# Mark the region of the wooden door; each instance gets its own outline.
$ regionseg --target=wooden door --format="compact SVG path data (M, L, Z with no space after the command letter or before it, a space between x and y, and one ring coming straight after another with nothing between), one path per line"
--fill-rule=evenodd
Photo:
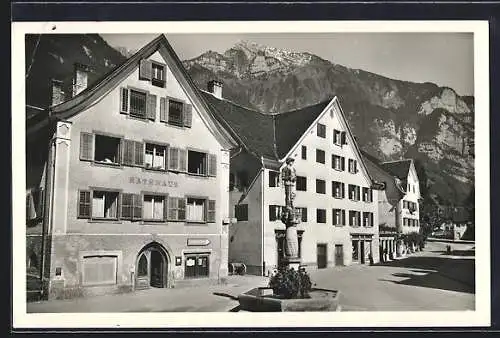
M343 253L344 255L343 249L343 245L337 245L339 244L335 245L335 266L343 266L344 264L344 258Z
M325 268L327 267L327 248L326 244L317 244L317 263L318 269Z

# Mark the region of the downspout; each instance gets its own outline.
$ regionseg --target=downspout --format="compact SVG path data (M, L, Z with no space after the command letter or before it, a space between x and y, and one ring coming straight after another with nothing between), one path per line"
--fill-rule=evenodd
M265 219L265 205L264 201L265 181L265 174L264 176L265 170L263 156L261 156L261 220L262 218L261 225L261 254L262 272L262 276L265 276L265 271L264 250L265 246L264 239L264 229L266 224Z
M54 148L56 147L54 138L52 138L49 143L49 152L48 161L50 158L50 163L47 163L47 173L45 183L44 210L44 214L42 228L42 262L41 271L42 293L42 297L45 290L46 262L47 250L47 243L52 226L52 210L54 191L55 160L56 153Z

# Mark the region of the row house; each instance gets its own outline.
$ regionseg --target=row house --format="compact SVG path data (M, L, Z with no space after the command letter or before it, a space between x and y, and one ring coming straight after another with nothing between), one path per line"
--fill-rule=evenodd
M228 263L229 171L230 150L238 144L216 118L186 72L164 35L160 35L93 85L87 86L84 67L79 67L75 75L76 90L69 100L64 100L59 82L53 82L53 105L37 114L30 112L27 128L27 264L32 274L40 274L44 282L44 290L49 299L117 292L148 287L171 287L185 283L208 281L226 276Z
M230 187L230 211L237 222L231 225L229 233L229 257L231 262L240 262L245 264L249 273L266 275L281 264L284 258L285 226L281 221L281 212L284 205L284 189L279 175L288 157L295 158L294 166L297 173L295 205L300 214L301 222L298 226L299 254L304 266L315 268L350 265L355 263L368 264L371 258L378 263L378 218L377 197L372 188L372 181L338 100L334 98L302 109L276 114L266 114L241 106L222 97L222 83L217 83L218 90L210 89L202 93L213 109L225 123L226 127L238 141L239 147L231 152Z
M420 233L419 207L420 193L418 176L412 159L408 159L386 162L381 162L376 158L363 151L363 156L371 177L381 186L377 191L378 196L380 249L381 253L387 253L389 257L401 256L403 249L403 243L397 239L400 234L407 234L413 232Z

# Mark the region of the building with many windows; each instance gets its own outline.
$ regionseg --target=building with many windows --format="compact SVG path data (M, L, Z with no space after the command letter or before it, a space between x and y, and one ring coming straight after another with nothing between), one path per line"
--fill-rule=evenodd
M267 275L284 260L285 226L281 221L281 211L284 204L284 189L280 180L280 171L285 165L285 160L290 157L294 158L297 175L295 205L300 212L301 222L298 226L299 250L303 265L315 268L369 263L371 256L376 263L379 257L377 196L372 189L372 181L338 100L334 98L302 109L276 114L266 114L246 108L223 98L219 89L216 94L211 90L202 93L213 109L225 122L226 127L238 141L239 148L231 152L230 189L231 211L238 222L230 227L229 242L229 256L231 262L240 262L246 264L248 273Z
M407 234L413 232L420 233L419 210L419 201L420 197L418 176L412 159L387 162L382 162L365 152L362 152L369 172L375 181L381 184L382 188L378 190L378 204L380 247L380 253L387 253L388 258L401 255L404 250L403 246L403 242L398 240L398 234Z
M75 90L71 98L65 99L59 82L53 81L53 106L30 115L27 121L27 196L26 200L28 269L31 275L41 274L49 298L60 298L152 287L171 287L184 282L213 280L227 275L228 257L227 238L229 209L229 150L238 144L221 124L191 80L165 37L160 35L93 85L86 87L85 67L75 68Z

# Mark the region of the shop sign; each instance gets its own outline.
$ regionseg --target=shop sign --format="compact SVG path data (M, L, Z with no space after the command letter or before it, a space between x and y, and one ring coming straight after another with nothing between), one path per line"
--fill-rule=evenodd
M210 240L209 239L195 238L188 238L187 241L187 245L190 246L205 246L210 244Z

